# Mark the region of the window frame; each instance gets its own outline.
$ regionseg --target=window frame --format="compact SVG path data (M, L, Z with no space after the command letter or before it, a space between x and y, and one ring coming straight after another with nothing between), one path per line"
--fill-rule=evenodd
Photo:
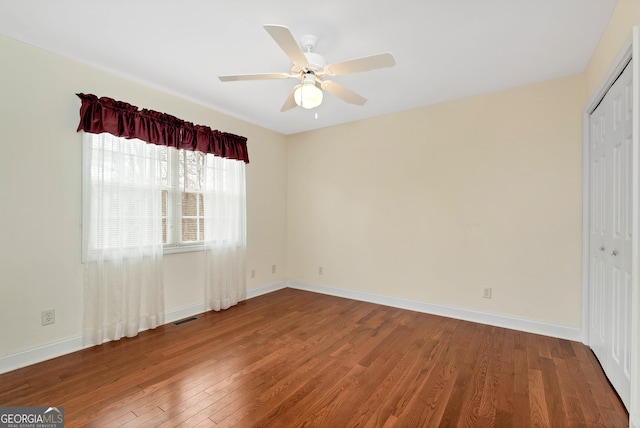
M165 147L167 155L167 179L168 183L163 187L163 192L167 191L167 243L163 243L163 253L167 254L191 252L204 250L204 240L194 241L182 241L182 221L183 217L182 208L182 195L185 193L194 193L204 195L204 191L187 191L179 185L181 180L180 173L180 151L185 152L185 164L187 159L186 153L187 151L183 149L179 150L171 147ZM203 159L204 163L206 154L194 152L199 154ZM184 176L187 170L185 165L182 178L184 183ZM203 167L199 172L203 174L205 169Z

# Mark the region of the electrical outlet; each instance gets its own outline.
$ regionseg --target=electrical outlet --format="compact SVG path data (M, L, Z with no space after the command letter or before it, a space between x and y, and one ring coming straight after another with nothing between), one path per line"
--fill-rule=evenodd
M251 269L250 273L250 277L253 278L255 278L256 271L255 269Z
M324 270L322 266L319 266L318 270L318 274L321 275L325 274L324 273Z
M53 324L55 323L55 310L53 309L48 309L50 310L45 310L41 312L42 322L42 326Z
M491 299L492 297L492 288L488 287L484 287L482 297L487 299Z
M272 265L272 274L275 274L276 272L276 265L274 265L276 264Z

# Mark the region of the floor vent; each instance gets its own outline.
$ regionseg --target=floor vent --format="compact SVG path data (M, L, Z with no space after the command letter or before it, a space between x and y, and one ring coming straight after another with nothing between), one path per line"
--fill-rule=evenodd
M172 324L176 326L177 326L193 321L199 319L196 317L190 317L188 318L183 319L173 322Z

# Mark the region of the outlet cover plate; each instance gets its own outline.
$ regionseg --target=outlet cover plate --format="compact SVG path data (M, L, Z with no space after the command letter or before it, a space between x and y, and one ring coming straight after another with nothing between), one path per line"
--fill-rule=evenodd
M46 310L42 311L41 315L42 319L42 326L53 324L55 323L55 310L53 309L48 309L50 310Z

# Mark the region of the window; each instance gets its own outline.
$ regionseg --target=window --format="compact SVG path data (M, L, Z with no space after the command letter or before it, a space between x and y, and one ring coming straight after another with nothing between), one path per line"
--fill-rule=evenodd
M83 258L114 249L161 245L165 253L203 250L205 241L215 241L220 245L233 245L244 240L244 163L197 152L149 144L137 139L126 139L106 134L85 133L83 148Z
M196 249L202 246L204 239L205 224L204 207L204 189L205 155L199 152L179 150L172 148L162 147L162 179L163 183L162 202L162 230L163 244L167 252L190 250Z
M99 257L113 258L117 254L132 254L133 249L142 249L160 245L161 224L160 219L162 183L160 177L160 159L157 147L136 139L126 139L115 137L109 134L95 134L83 133L83 259Z

